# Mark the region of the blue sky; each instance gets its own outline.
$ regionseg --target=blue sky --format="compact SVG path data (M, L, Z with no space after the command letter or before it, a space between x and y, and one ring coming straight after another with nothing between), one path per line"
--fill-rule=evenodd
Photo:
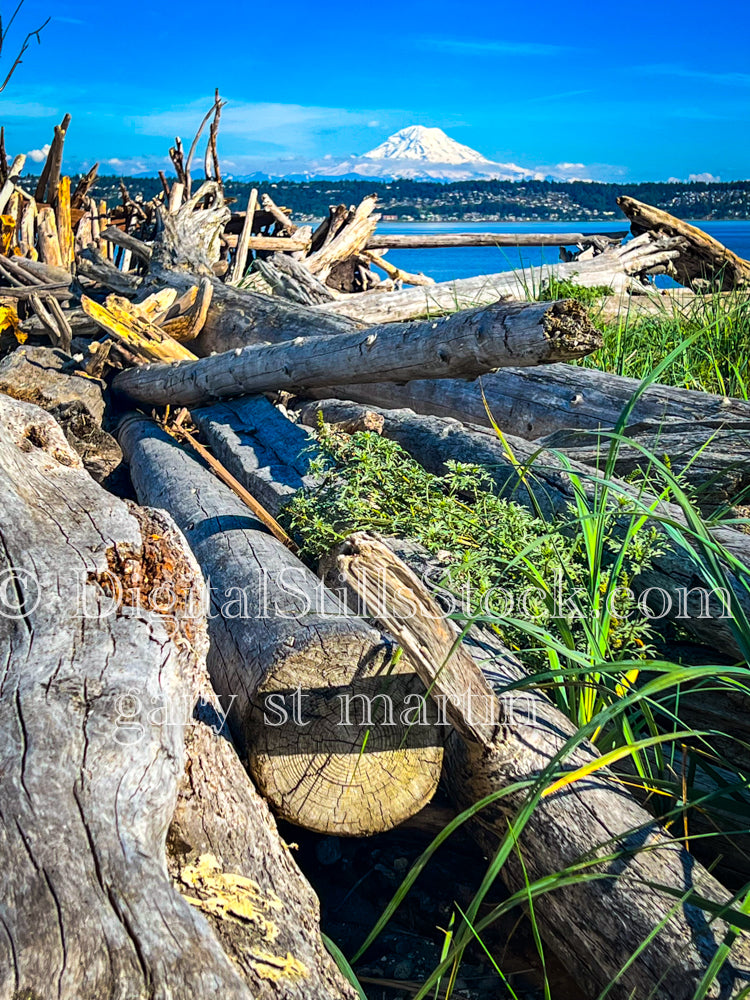
M209 5L188 0L173 8L137 0L117 5L86 0L28 0L18 21L31 28L53 13L40 47L33 45L0 102L8 152L34 152L50 140L53 125L69 110L73 119L66 146L66 165L72 172L100 158L107 173L164 167L168 147L177 133L188 143L217 86L229 102L222 120L220 151L226 170L239 174L261 168L271 161L337 159L372 148L397 129L410 124L434 125L493 160L564 172L606 180L642 180L708 174L727 180L750 177L750 3L727 0L716 10L697 0L633 6L601 0L597 6L539 0L524 4L437 0L395 4L313 3L290 0L273 5ZM0 0L0 9L7 17L11 4Z

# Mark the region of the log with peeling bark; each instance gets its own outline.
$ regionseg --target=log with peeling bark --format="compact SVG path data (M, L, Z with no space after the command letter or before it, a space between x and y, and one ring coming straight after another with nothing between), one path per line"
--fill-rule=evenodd
M592 259L455 280L422 287L384 293L378 291L342 298L333 303L320 305L316 309L372 324L402 321L425 315L435 315L492 303L506 297L525 299L532 297L553 278L559 281L568 280L585 287L604 286L620 294L627 292L644 292L653 287L646 283L646 276L655 273L665 273L671 263L680 253L677 240L645 234L628 243L600 254Z
M743 259L703 231L663 211L628 196L622 196L617 199L618 205L630 221L634 235L650 232L681 241L680 253L672 265L674 277L682 284L697 290L716 288L726 291L748 285L750 281L750 261Z
M603 990L614 1000L653 995L655 985L662 1000L691 1000L708 972L711 960L726 940L731 944L717 982L710 987L714 996L738 996L746 986L750 972L750 935L733 931L704 907L706 900L718 907L733 904L733 896L639 805L600 761L591 745L579 741L554 768L544 793L518 836L518 852L512 851L501 872L511 891L522 892L527 884L550 877L550 890L535 900L534 910L545 944L554 950L586 996L599 996ZM446 784L461 809L518 782L534 783L575 735L575 726L534 690L497 695L464 644L456 643L458 632L413 572L374 537L359 533L344 543L335 561L339 574L355 590L383 626L394 634L421 679L443 700L454 731L446 751ZM492 853L530 794L521 788L478 813L473 833L485 849ZM517 682L523 673L507 654L495 666L496 683L502 688ZM554 885L555 875L581 863L591 878L572 884ZM551 778L585 769L579 780L554 787Z
M226 735L222 709L211 692L201 696L185 740L186 765L167 839L168 869L178 890L205 915L223 948L240 971L253 997L272 997L277 1000L355 1000L357 994L339 972L323 944L319 931L320 903L280 837L271 811L254 787Z
M319 413L330 423L352 418L371 410L383 416L383 435L399 443L418 462L435 475L445 474L448 459L485 466L499 495L506 497L548 517L564 514L577 495L570 475L578 476L583 492L593 504L598 485L598 471L508 434L500 441L495 435L451 419L418 415L409 409L387 410L334 399L301 405L299 412L301 421L316 427ZM728 528L712 528L713 537L746 571L726 572L733 592L725 595L714 587L698 559L692 559L688 553L675 547L656 516L648 520L663 538L663 552L652 557L649 565L629 584L636 595L654 599L653 614L679 619L679 624L701 642L741 659L746 654L724 600L750 614L750 536ZM623 481L613 480L612 500L620 496L631 500L634 509L645 514L652 508L657 516L684 527L689 536L684 514L676 505L649 497ZM631 514L623 514L622 531L629 522Z
M170 581L181 600L199 581L199 573L168 517L127 505L101 489L86 473L53 418L35 406L0 396L0 508L3 512L0 549L6 609L0 620L4 679L0 701L2 724L0 848L4 881L0 941L0 996L55 996L62 1000L99 1000L102 996L191 998L217 995L248 1000L252 996L201 914L174 891L165 869L164 840L183 767L184 732L193 707L192 689L205 647L204 620L165 614L148 600L170 564ZM113 614L113 582L120 582L125 598Z
M414 726L408 733L374 717L368 728L356 714L342 718L342 698L376 694L383 686L389 666L389 645L377 631L344 612L336 597L283 545L270 535L239 498L149 419L135 415L124 422L119 436L138 496L170 511L184 532L210 585L211 606L209 668L214 688L229 708L227 721L261 791L282 818L321 832L363 835L388 829L419 810L433 795L439 778L442 756L439 732ZM398 666L390 678L406 696L424 693L420 683Z
M537 365L586 355L601 346L601 335L591 324L584 306L571 299L548 303L502 303L485 309L469 310L436 320L385 326L333 337L309 337L274 345L255 345L193 362L183 362L176 365L149 365L120 373L114 380L115 389L136 401L157 405L192 405L213 400L276 390L348 383L353 377L367 381L463 375L472 377L505 365Z

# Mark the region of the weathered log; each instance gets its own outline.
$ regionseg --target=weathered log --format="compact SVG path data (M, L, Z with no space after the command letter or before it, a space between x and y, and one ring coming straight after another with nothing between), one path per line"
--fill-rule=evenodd
M375 229L380 216L373 214L377 201L377 196L373 195L363 199L349 219L341 227L334 236L330 230L331 238L326 240L320 248L309 255L305 262L305 266L324 283L336 263L354 255L364 248Z
M624 231L595 234L569 233L441 233L437 234L415 233L404 234L380 233L376 231L366 244L366 249L418 249L464 247L501 247L526 246L535 247L550 246L554 247L579 245L584 246L591 243L593 239L605 239L610 242L621 242L628 234Z
M552 279L568 280L585 287L601 286L610 288L620 294L627 292L644 292L653 287L645 283L645 276L654 273L663 273L680 252L677 241L664 237L656 238L645 234L624 245L602 253L590 260L517 270L457 280L382 294L378 291L339 299L333 303L317 306L317 310L348 317L370 324L396 322L494 303L507 297L525 300L532 297Z
M448 417L487 427L491 426L483 396L495 422L504 430L529 440L541 438L560 430L593 430L613 428L625 407L639 388L639 380L593 369L563 364L553 364L542 367L504 368L472 381L459 379L414 380L405 384L387 383L351 384L346 387L347 398L387 408L409 408L420 414ZM641 394L628 421L628 426L683 424L710 427L730 426L736 429L750 430L750 402L718 395L653 383ZM322 398L325 388L310 394Z
M620 196L616 202L630 221L632 231L635 236L648 232L682 240L680 255L672 263L675 279L684 285L699 290L711 287L727 291L750 283L750 262L740 257L703 231L663 211L628 196Z
M201 698L186 738L186 765L167 839L168 869L178 890L203 912L224 949L240 971L254 997L271 996L276 1000L355 1000L356 993L336 968L319 935L319 902L279 835L274 818L251 782L227 736L221 706L213 707L210 696Z
M169 510L182 528L211 587L209 671L217 694L229 705L228 722L242 754L247 754L252 775L277 812L286 819L318 831L361 835L386 830L420 809L432 795L439 779L442 752L437 733L417 726L407 732L374 719L369 729L343 717L340 696L373 695L379 690L388 667L388 644L359 618L346 615L336 597L250 514L249 508L152 421L136 416L124 421L119 439L129 463L137 495ZM424 691L411 673L402 674L397 664L395 678L408 694Z
M9 998L54 995L62 1000L98 1000L102 997L168 997L179 1000L218 995L247 1000L251 995L201 915L173 890L164 864L164 840L183 767L184 730L193 706L192 689L206 642L202 617L186 620L179 606L166 616L150 598L171 565L170 582L182 600L200 578L169 518L126 505L97 486L84 470L53 418L37 407L0 395L0 527L4 610L0 623L4 678L0 707L2 742L0 840L4 884L0 941L0 996ZM144 706L133 729L134 702ZM124 601L112 600L118 585Z
M314 436L305 428L290 421L263 396L253 396L194 410L191 415L217 458L256 498L273 517L277 517L285 504L301 488L313 488L317 480L309 471L317 450Z
M287 254L274 253L269 260L256 260L253 265L253 270L259 272L271 287L275 294L304 305L312 305L333 300L335 297L333 291L315 278L305 266Z
M419 413L454 418L490 428L492 419L504 430L534 441L538 447L554 448L583 464L602 467L606 461L612 438L606 434L614 428L622 410L639 386L638 381L572 365L552 365L537 369L503 369L471 382L462 380L418 380L402 385L383 383L347 385L345 391L347 398L387 408L409 408ZM723 505L742 501L741 495L750 485L750 402L656 384L649 387L638 400L624 433L634 444L621 442L614 471L622 479L638 469L649 471L652 454L669 460L671 470L699 491L695 497L701 509L710 512ZM331 398L337 391L332 387L309 392L316 398Z
M604 990L615 1000L652 995L655 988L662 1000L691 1000L730 928L706 914L701 902L728 905L733 897L640 807L607 769L598 765L596 750L583 742L567 754L558 771L591 768L591 774L542 797L518 836L518 854L512 851L501 873L512 891L581 863L593 878L547 892L533 907L546 944L556 952L586 996L598 996ZM449 741L446 768L447 786L460 809L515 783L538 778L575 733L575 727L545 699L532 691L497 697L465 646L456 643L458 632L414 574L378 540L360 533L344 544L335 565L383 625L395 635L418 674L443 700L456 734ZM474 831L483 846L493 850L526 800L528 792L518 791L478 813ZM746 986L750 970L750 937L737 934L712 995L736 996ZM517 682L523 672L505 655L494 668L501 687Z
M463 375L475 376L502 366L543 364L590 353L601 345L601 334L591 325L585 308L571 299L549 303L502 303L486 309L468 310L442 319L385 326L333 337L310 337L275 345L253 345L237 351L172 366L150 365L120 373L113 382L117 390L142 403L187 405L265 391L347 383L354 377L367 381Z
M258 192L257 188L252 188L248 200L247 207L234 258L230 283L236 285L245 276L247 261L249 240L252 234L257 202Z
M387 410L334 400L302 405L299 412L301 421L315 426L318 412L328 421L349 420L367 408L384 416L383 435L397 442L422 465L433 474L444 474L448 459L485 466L499 495L508 497L536 512L537 506L546 517L564 513L576 497L570 474L577 475L587 496L593 499L598 487L596 470L541 449L522 439L506 434L504 444L494 435L451 419L417 415L411 410ZM630 582L633 593L654 599L653 615L679 619L679 624L705 644L742 659L743 649L735 633L732 612L724 607L724 599L750 615L750 536L728 528L713 528L713 538L748 569L739 579L727 574L734 591L725 595L713 588L701 564L683 551L675 548L657 519L648 520L663 538L664 552L651 558L651 565ZM652 504L656 514L674 523L686 525L685 517L677 506L645 495L622 481L615 481L616 495L631 499L636 509L644 513ZM625 514L624 526L631 515Z
M101 428L104 412L103 383L84 375L70 356L61 351L42 347L21 347L0 362L0 391L16 399L36 404L51 413L59 423L69 443L81 458L87 471L100 483L120 464L122 457L118 442Z

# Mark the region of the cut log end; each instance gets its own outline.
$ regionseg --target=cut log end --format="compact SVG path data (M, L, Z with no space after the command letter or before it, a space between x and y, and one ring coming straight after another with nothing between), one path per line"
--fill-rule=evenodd
M583 304L574 300L561 300L552 303L544 314L542 321L544 330L550 342L550 362L554 362L587 356L604 345L601 332L593 327L587 310Z

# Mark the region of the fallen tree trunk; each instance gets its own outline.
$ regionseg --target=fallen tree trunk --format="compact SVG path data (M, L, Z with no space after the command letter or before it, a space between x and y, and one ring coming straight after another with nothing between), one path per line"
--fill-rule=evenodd
M596 470L573 462L566 463L558 456L512 435L505 435L505 444L493 435L449 419L416 415L410 410L386 410L333 400L302 405L300 412L301 421L315 426L318 412L328 421L351 419L371 409L384 417L383 435L398 442L413 458L434 474L445 474L448 460L485 466L499 494L550 517L565 513L576 497L570 474L577 475L587 496L593 502L598 486ZM664 552L651 558L651 567L641 572L630 584L636 595L659 596L664 604L653 608L654 615L679 619L679 624L704 643L741 659L744 654L734 630L732 613L724 607L724 600L750 614L750 536L727 528L714 528L712 537L748 569L741 580L728 574L734 593L723 595L712 583L701 563L675 547L656 518L649 521L664 537ZM614 496L631 498L635 509L645 512L654 500L619 480ZM654 514L678 524L686 524L683 513L673 504L659 501ZM626 513L625 524L632 516Z
M346 398L387 408L409 408L421 414L449 417L489 428L493 419L503 430L534 441L537 447L560 450L575 461L602 469L606 463L611 439L606 432L614 428L625 405L638 388L638 381L570 365L552 365L537 369L505 369L474 380L416 380L405 385L386 383L346 385ZM622 434L635 443L620 442L614 473L624 479L638 469L648 473L652 466L651 455L668 460L670 468L696 491L696 501L704 512L712 512L720 507L744 502L744 494L750 485L750 402L660 385L652 385L641 395ZM331 398L338 391L333 387L308 392L316 398Z
M251 996L201 915L174 891L164 867L164 837L174 806L183 763L184 730L193 706L192 687L206 643L202 619L184 620L179 606L166 616L149 597L163 582L176 588L181 599L199 582L196 569L168 518L126 505L101 489L85 472L52 417L36 407L0 395L0 506L3 512L0 543L5 609L0 621L4 681L0 701L2 743L0 773L0 848L4 874L0 942L0 997L56 995L61 1000L98 1000L102 997L192 998L219 994L240 1000ZM125 596L112 602L117 584ZM168 580L163 577L165 564L173 568Z
M348 383L353 377L367 381L463 375L473 376L507 365L536 365L585 355L601 346L601 335L590 323L586 309L575 301L501 304L485 309L470 310L432 322L424 321L329 337L310 337L276 345L255 345L221 355L175 365L147 365L117 374L113 387L135 401L158 405L191 405L217 399L275 390Z
M598 240L605 240L611 242L619 242L629 234L625 231L596 234L568 233L474 233L404 234L380 233L376 231L366 244L366 249L418 249L464 247L500 247L527 246L531 247L589 245Z
M281 838L267 805L257 793L224 731L222 713L211 705L212 694L200 701L186 739L186 766L167 839L168 868L177 888L204 914L222 946L239 969L253 997L270 996L277 1000L356 1000L357 993L342 976L322 943L319 927L319 902Z
M491 426L483 395L494 420L503 430L529 440L541 438L562 429L591 430L614 428L624 408L639 388L640 381L593 369L563 364L533 368L505 368L472 381L460 379L416 380L402 384L389 383L349 384L346 388L347 399L388 408L409 408L420 414L448 417L482 426ZM649 386L640 396L630 416L628 425L681 423L710 427L730 426L736 429L750 430L750 402L656 383ZM321 388L309 394L320 398L336 396L334 389Z
M607 769L598 764L596 750L581 743L561 760L557 773L589 767L591 774L541 798L518 836L518 856L512 851L501 873L513 892L582 862L591 878L574 884L556 886L535 902L534 911L546 942L557 954L588 997L605 991L615 1000L658 994L664 1000L691 1000L730 929L720 920L709 918L701 901L730 906L733 897L640 807ZM340 574L399 642L422 680L442 699L457 734L450 739L445 778L459 809L518 782L536 780L575 733L575 727L545 699L531 692L497 697L463 644L455 645L458 633L414 574L378 540L361 533L346 542L335 562ZM484 848L493 851L528 798L522 789L478 813L475 832ZM750 971L750 941L745 933L737 933L712 993L734 997L745 988ZM518 680L521 672L505 659L499 669L508 685Z
M347 615L334 595L256 520L241 501L151 420L135 415L124 422L119 435L138 496L170 511L184 532L211 588L209 671L216 691L230 706L227 719L241 753L247 755L251 772L262 793L284 819L321 832L360 835L387 830L420 809L431 797L439 780L442 752L437 733L417 726L407 732L374 719L369 729L342 717L342 698L375 695L382 686L389 659L389 645L359 618ZM403 674L395 670L406 694L424 691L411 673Z
M310 465L316 451L314 436L305 428L288 420L264 396L254 396L195 410L191 415L215 455L239 481L276 519L285 504L300 488L313 488L316 480L310 473Z
M390 292L375 291L346 297L314 307L316 311L348 317L369 324L389 323L487 305L508 297L523 300L535 297L552 279L567 280L585 287L604 286L620 294L627 292L645 292L654 286L646 284L646 276L655 273L663 273L680 252L674 241L667 238L654 239L647 233L637 239L585 261L577 261L550 266L530 268L457 280Z
M646 231L682 241L680 254L673 262L674 277L683 285L699 290L709 287L727 291L750 283L750 262L741 258L705 232L663 211L628 196L622 196L617 199L618 205L631 223L632 232L636 237Z

